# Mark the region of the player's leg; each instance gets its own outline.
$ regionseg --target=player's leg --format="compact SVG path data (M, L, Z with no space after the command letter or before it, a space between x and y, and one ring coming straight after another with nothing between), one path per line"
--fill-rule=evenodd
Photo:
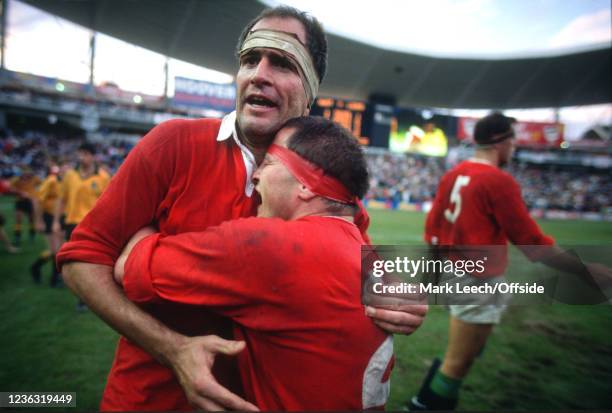
M52 253L51 258L52 271L51 280L51 287L59 287L63 286L63 280L60 273L57 268L56 259L56 255L59 250L64 242L65 238L65 216L61 215L60 219L61 231L57 232L51 231L50 243L51 253Z
M36 229L34 213L34 208L32 200L28 199L26 199L24 205L26 209L25 213L28 219L29 225L29 234L30 242L33 242L35 238L36 234Z
M21 232L23 217L22 205L20 200L17 200L15 206L15 212L14 235L14 244L19 246L21 242Z
M39 255L32 265L30 267L30 272L35 283L39 284L41 281L41 272L42 268L46 263L50 261L51 257L51 253L49 249L44 249Z
M4 228L6 221L5 222L5 218L1 213L0 216L0 242L5 248L7 252L12 253L18 252L18 249L12 245L7 234L6 233Z
M49 242L51 253L51 279L50 283L52 287L62 286L62 282L61 275L57 268L56 261L56 255L60 248L63 242L64 235L62 230L62 232L51 233L49 236Z
M475 359L481 352L493 328L493 324L476 324L463 321L451 315L450 317L449 336L447 348L442 365L440 368L440 372L451 379L460 380L466 376Z
M57 232L53 232L52 227L53 216L49 214L51 223L50 224L50 248L53 255L57 253L61 247L64 241L65 235L65 231L64 215L60 219L61 230Z
M66 241L69 241L73 232L77 225L78 224L65 224L65 230L66 238L65 236Z
M44 230L45 238L47 242L47 246L48 248L41 252L30 268L31 275L35 283L40 283L41 279L41 270L44 265L50 260L53 253L52 250L52 223L53 217L49 214L45 212L43 214Z
M494 325L499 323L504 307L489 305L485 306L473 305L451 305L448 342L443 361L435 359L424 381L418 394L411 399L408 405L411 411L428 410L451 410L456 407L459 397L459 390L463 380L467 375L476 357L481 353Z

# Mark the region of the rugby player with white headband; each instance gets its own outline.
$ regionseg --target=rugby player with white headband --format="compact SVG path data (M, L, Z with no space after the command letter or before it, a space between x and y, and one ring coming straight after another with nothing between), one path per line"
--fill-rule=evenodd
M316 19L293 8L282 6L264 11L247 25L238 42L239 68L236 78L237 91L236 110L222 119L172 120L156 126L134 148L94 208L75 230L71 239L58 254L58 262L66 284L99 316L122 335L102 399L101 410L149 411L184 410L194 407L205 410L251 410L256 408L236 395L241 393L237 373L229 358L218 359L211 370L215 353L235 355L244 349L244 343L220 338L231 338L231 323L204 309L161 303L141 308L126 298L122 289L113 280L112 267L125 245L139 229L152 224L167 235L203 230L230 220L254 215L258 203L251 178L281 126L289 119L308 114L326 70L327 46L324 31ZM367 312L380 327L394 333L412 333L421 323L427 309L422 306L408 306L395 311L367 307Z

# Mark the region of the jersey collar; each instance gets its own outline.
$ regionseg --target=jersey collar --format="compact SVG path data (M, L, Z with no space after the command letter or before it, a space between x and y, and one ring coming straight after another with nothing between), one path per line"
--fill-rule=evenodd
M232 110L232 112L223 117L221 124L216 140L220 142L228 140L231 136L240 149L244 162L246 170L245 187L245 194L249 197L252 195L254 188L252 181L252 177L254 172L257 167L255 158L251 151L238 139L238 135L236 129L236 112Z

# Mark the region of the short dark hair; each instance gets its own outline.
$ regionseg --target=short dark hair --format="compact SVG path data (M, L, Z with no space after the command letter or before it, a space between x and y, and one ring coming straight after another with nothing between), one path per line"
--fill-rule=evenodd
M364 154L356 138L347 130L338 124L322 117L305 116L288 120L280 129L291 128L296 129L287 142L287 147L298 154L303 158L323 169L326 174L335 178L343 184L352 195L362 198L369 189L369 179L367 166Z
M251 21L244 29L239 38L236 51L239 53L243 43L255 24L265 18L293 18L299 21L304 26L306 34L306 45L313 62L319 80L319 84L321 84L325 76L327 68L327 41L324 30L321 24L315 17L310 15L295 8L285 5L266 9Z
M484 145L492 144L497 142L493 141L493 137L502 135L506 133L512 132L512 126L516 121L516 119L506 116L499 112L494 112L477 121L474 131L474 141L479 144Z
M95 155L96 153L96 146L89 142L84 142L79 146L78 150L90 153L91 155Z

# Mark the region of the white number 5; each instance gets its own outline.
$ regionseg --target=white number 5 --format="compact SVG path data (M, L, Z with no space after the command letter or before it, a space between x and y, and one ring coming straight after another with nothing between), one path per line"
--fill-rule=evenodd
M467 186L470 180L469 176L458 175L456 179L451 193L450 200L451 204L455 204L454 210L452 211L448 208L444 211L444 215L447 220L451 223L455 223L461 211L461 196L460 192L462 187Z

